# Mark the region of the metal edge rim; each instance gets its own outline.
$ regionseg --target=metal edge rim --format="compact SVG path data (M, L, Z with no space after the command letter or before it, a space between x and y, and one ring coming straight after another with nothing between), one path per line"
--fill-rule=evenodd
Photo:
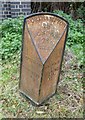
M39 12L37 13L33 13L29 15L24 18L25 19L35 16L40 15L50 15L58 17L63 20L68 24L69 24L67 20L55 13L47 12Z

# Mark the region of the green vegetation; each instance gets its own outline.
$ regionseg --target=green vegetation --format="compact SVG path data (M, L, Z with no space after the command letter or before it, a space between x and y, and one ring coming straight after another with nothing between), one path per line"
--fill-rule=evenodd
M81 18L84 23L85 23L85 12L84 5L82 3L79 8L76 10L77 14L78 17Z
M77 21L72 20L71 16L66 14L61 11L53 11L56 13L65 18L69 23L69 28L68 39L66 44L66 48L61 74L57 92L55 96L51 98L45 103L42 106L38 107L33 106L28 100L28 102L19 95L19 91L18 84L19 84L20 58L22 35L22 33L23 17L21 17L13 19L4 20L0 26L0 32L2 36L2 41L0 42L0 46L2 46L2 50L0 47L0 55L2 55L2 69L0 66L0 70L2 70L2 76L0 76L0 86L1 90L0 101L1 105L0 106L0 110L2 110L2 114L0 114L0 117L15 118L19 117L20 118L24 117L24 118L28 117L29 118L44 118L42 117L49 118L57 118L61 117L61 118L65 117L68 118L82 118L83 116L83 91L82 87L83 75L81 67L83 64L83 36L84 38L83 29L83 23L81 19L75 20Z
M69 32L68 36L67 45L72 46L74 44L79 44L83 45L83 39L84 41L83 36L84 38L83 34L84 36L83 32L84 34L84 29L82 20L80 19L78 19L74 21L71 17L71 15L68 15L62 11L54 11L54 13L56 13L64 18L68 21L69 25Z
M18 18L12 19L13 18L6 20L4 20L0 26L1 36L2 34L2 42L1 40L2 47L2 51L1 49L0 54L2 54L2 60L8 60L6 59L11 60L9 59L13 60L13 57L15 60L16 55L20 53L21 47L22 32L23 21L23 17Z
M85 35L84 32L84 28L83 21L80 19L78 19L74 21L71 17L71 15L68 15L62 11L54 11L54 13L56 13L64 18L68 21L69 25L69 31L67 41L67 46L69 46L69 47L77 57L79 64L79 65L83 64L83 47Z
M0 101L1 105L0 108L2 111L0 115L0 119L1 117L10 118L32 118L60 118L58 117L64 118L62 117L69 118L82 118L83 116L83 94L82 83L83 77L82 70L81 72L77 65L77 60L76 60L74 55L66 47L66 52L64 58L62 69L60 77L60 81L58 85L57 93L51 98L45 102L42 106L38 107L32 105L32 104L29 100L27 101L22 97L19 94L19 62L18 65L16 61L16 63L7 63L3 65L2 73L2 77L0 81L0 88L2 93L0 95Z
M3 62L5 60L10 60L10 59L12 60L16 58L16 55L20 55L21 46L22 34L23 18L24 17L19 17L19 18L4 20L0 26L1 36L2 34L2 40L0 44L1 45L2 43L2 50L0 52L1 56L2 54L2 58ZM54 13L56 13L65 18L69 23L69 30L67 44L74 53L78 58L79 61L80 59L79 64L83 64L83 58L82 60L83 52L83 46L84 38L85 36L83 32L84 32L83 28L84 29L82 20L81 19L77 19L76 21L73 20L70 15L68 15L62 11L54 11Z

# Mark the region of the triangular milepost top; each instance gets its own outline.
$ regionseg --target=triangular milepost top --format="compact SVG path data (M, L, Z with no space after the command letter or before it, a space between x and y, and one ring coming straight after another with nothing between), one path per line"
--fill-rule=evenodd
M26 22L28 29L29 32L31 36L34 43L35 48L36 47L38 54L41 59L42 63L44 64L52 52L54 48L55 48L63 34L64 33L67 26L66 22L60 18L57 17L52 15L46 14L45 15L41 14L42 15L31 16L33 17L26 18Z

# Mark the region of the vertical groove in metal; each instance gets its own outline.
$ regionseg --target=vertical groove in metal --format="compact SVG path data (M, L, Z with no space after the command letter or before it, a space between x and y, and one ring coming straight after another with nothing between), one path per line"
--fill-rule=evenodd
M42 82L43 77L44 65L43 66L41 75L41 79L39 89L39 97L40 95Z

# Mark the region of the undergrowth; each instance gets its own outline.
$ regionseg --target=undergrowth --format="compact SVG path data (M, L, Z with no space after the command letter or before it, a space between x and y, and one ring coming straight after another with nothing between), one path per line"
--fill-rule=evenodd
M71 16L72 15L69 15L65 13L62 11L56 10L58 11L54 11L54 13L59 15L60 16L61 16L68 21L69 25L69 30L67 40L67 44L66 42L67 45L73 52L77 57L79 66L83 65L83 61L84 59L83 55L84 41L85 36L84 31L84 25L82 20L81 19L73 20Z
M0 43L0 46L2 46L2 48L0 47L1 51L0 49L0 54L2 57L2 61L4 62L12 60L15 60L17 58L17 54L20 58L21 47L22 41L22 35L23 19L25 18L21 17L17 17L19 18L4 20L0 26L0 31L2 32L0 32L2 36L2 39ZM70 48L74 53L77 57L79 62L79 65L83 64L83 50L84 36L85 38L83 23L81 19L78 19L74 21L71 17L71 15L68 15L62 11L57 11L59 10L53 12L61 16L67 20L69 24L69 29L67 41L66 45L70 47Z

